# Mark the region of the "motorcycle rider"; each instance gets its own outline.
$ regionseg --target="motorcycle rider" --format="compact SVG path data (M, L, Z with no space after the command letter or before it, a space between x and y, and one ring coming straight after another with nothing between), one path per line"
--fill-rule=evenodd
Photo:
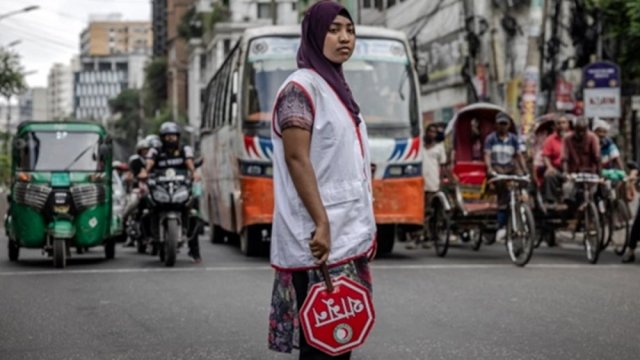
M145 192L144 186L138 181L138 177L143 169L146 167L146 157L150 147L149 142L145 139L141 139L136 145L136 153L129 158L128 163L128 170L125 176L125 180L128 196L127 205L123 215L126 224L136 209L140 210L133 220L137 222L139 219L139 215L141 212L141 200ZM134 245L134 238L128 237L127 241L125 244L126 247Z
M178 124L171 122L166 122L161 125L159 133L161 144L159 148L152 147L147 154L146 159L146 167L141 171L140 178L146 178L148 173L156 169L160 169L172 168L180 170L188 170L194 182L200 181L200 177L196 170L194 159L194 151L189 145L180 145L180 134L181 130ZM198 240L196 235L189 243L189 254L197 264L201 262Z

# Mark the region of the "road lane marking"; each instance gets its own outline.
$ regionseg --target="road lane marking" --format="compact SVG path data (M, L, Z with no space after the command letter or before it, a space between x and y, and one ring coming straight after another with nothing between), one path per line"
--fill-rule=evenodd
M274 270L269 266L221 266L217 267L170 268L127 268L113 269L45 270L8 271L0 272L0 277L21 276L58 275L66 274L71 275L114 274L145 273L188 272L234 272L257 271L265 271ZM373 263L372 268L377 271L384 270L471 270L494 269L517 269L516 266L509 264L406 264L386 265ZM632 269L637 267L619 264L594 265L586 264L530 264L523 269L575 269L579 270L596 269Z

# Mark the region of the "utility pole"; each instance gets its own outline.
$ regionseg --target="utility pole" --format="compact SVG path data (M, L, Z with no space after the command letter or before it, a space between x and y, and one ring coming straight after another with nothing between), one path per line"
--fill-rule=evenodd
M539 41L542 30L542 26L547 0L531 0L530 9L527 52L525 72L523 78L523 90L521 96L522 100L521 113L521 132L526 135L534 125L537 111L537 97L540 84L540 68L541 58L540 54Z
M275 0L271 0L271 13L272 23L273 25L277 25L278 21L277 8L277 1Z

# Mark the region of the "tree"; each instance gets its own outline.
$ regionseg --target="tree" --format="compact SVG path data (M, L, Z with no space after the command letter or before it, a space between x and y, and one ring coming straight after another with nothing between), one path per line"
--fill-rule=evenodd
M15 95L22 93L26 89L26 85L24 77L19 55L4 48L0 47L0 94L6 99L8 108L9 107L11 98ZM11 110L7 110L6 131L3 137L5 145L5 154L9 153L10 132L11 118L10 119Z
M6 98L10 98L15 95L22 93L26 89L26 85L24 77L19 55L4 48L0 47L0 95Z
M636 45L640 43L640 0L590 0L589 3L590 8L595 14L602 24L602 37L604 53L604 58L609 59L615 62L621 67L621 71L626 82L630 85L640 87L640 47Z
M167 72L168 70L167 59L163 57L156 57L149 62L144 68L145 78L143 90L144 110L146 117L149 118L155 117L157 112L161 111L166 106L167 98Z
M121 92L114 98L109 101L110 108L116 119L113 123L112 130L114 138L124 144L129 149L133 149L137 140L139 130L144 127L143 121L140 91L135 89L126 89Z

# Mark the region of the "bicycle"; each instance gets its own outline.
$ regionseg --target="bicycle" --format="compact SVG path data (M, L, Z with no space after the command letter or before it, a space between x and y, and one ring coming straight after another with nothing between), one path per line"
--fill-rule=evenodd
M581 228L583 233L583 240L586 254L588 261L592 264L597 263L601 249L602 229L598 209L594 197L596 191L594 189L597 185L602 183L601 179L597 174L589 173L575 173L568 175L569 180L574 182L579 188L578 190L583 196L582 202L577 209L579 223L576 228L576 231Z
M530 261L533 252L536 236L536 231L535 222L531 208L526 200L527 188L531 181L529 175L507 175L497 174L489 180L489 183L506 182L509 193L509 202L507 214L507 231L505 244L511 260L515 265L523 267Z

